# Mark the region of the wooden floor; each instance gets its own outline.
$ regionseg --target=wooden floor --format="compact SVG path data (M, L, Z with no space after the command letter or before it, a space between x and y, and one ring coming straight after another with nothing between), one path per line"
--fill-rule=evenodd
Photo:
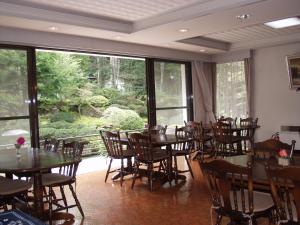
M193 160L192 165L195 177L194 181L187 173L187 180L176 185L173 183L171 187L168 182L162 186L157 181L154 191L150 193L145 178L141 182L138 178L133 191L131 188L131 176L128 177L121 188L119 181L112 182L109 178L108 183L104 183L105 171L82 174L78 176L77 187L77 193L86 216L83 220L80 214L76 207L70 211L76 216L76 221L70 224L93 225L185 225L210 225L210 205L205 185L197 162ZM224 219L223 224L227 224L228 220ZM258 224L267 224L263 220Z

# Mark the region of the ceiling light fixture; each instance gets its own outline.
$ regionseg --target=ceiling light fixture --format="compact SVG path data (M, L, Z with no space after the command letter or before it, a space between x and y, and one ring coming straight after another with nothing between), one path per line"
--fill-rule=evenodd
M203 49L200 49L200 52L205 52L207 50Z
M298 17L290 17L292 18L287 18L279 20L269 22L265 23L264 24L264 25L277 29L284 28L292 26L300 25L300 18Z
M180 29L178 31L182 33L188 32L189 30L185 28Z
M242 21L250 18L251 17L250 14L242 14L237 16L236 17L236 18Z
M55 26L51 26L47 28L52 31L57 31L58 29L59 28Z

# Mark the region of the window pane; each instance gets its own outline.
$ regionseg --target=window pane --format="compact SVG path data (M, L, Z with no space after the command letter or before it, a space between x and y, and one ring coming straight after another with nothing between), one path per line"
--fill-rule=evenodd
M183 64L172 63L160 62L155 62L154 66L155 72L155 86L156 104L156 108L171 107L178 107L187 105L186 98L186 86L185 65Z
M216 98L217 104L217 117L223 116L228 117L247 117L247 110L246 101L247 103L246 88L245 78L244 61L240 61L238 62L234 62L221 64L217 64L217 74L216 72L217 80Z
M21 136L25 138L26 143L26 146L30 146L30 132L29 121L26 119L20 119L18 120L17 120L0 121L0 150L3 149L10 148L14 148L14 144L16 143L17 138Z
M12 50L0 49L0 100L1 104L0 111L0 117L26 116L29 114L27 101L28 97L27 69L27 55L26 51L20 50Z
M187 121L187 109L185 108L183 109L178 109L160 110L156 110L157 122L157 124L168 125L168 127L174 127L177 125L179 126L184 124L184 121Z
M55 51L37 50L37 67L39 122L40 139L42 140L47 137L58 138L66 138L83 137L90 142L89 151L98 152L100 148L98 139L99 135L97 128L104 127L114 129L128 130L141 129L147 121L147 103L145 69L145 63L144 59L133 58L83 53L78 53L62 51ZM104 148L102 148L100 153L104 153ZM84 154L91 153L85 151Z

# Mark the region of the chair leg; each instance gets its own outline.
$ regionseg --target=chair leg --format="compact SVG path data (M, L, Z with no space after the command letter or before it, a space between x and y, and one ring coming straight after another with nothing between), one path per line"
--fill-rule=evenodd
M106 182L109 174L112 162L113 159L111 157L110 161L106 174L105 178L105 182Z
M53 191L52 187L49 187L49 192L48 190L49 196L49 225L52 225L52 197Z
M175 182L177 185L178 181L178 169L177 158L178 157L174 156L174 168L175 172L174 170L175 174Z
M149 174L148 179L150 187L150 190L152 193L153 189L153 164L152 163L148 165L148 172Z
M192 169L189 161L186 155L184 156L188 166L189 170L189 172L190 172L193 179L194 179L194 177Z
M64 189L61 185L60 187L61 195L62 195L62 199L64 203L65 208L67 206L67 202L65 194ZM68 213L68 208L67 211Z
M69 187L71 191L77 206L83 218L85 217L84 214L84 212L83 211L80 203L74 190L72 185L70 184L69 183Z
M135 161L134 165L135 164L134 174L132 183L131 188L132 189L133 189L135 182L139 169L139 163Z
M216 222L216 225L221 225L222 217L222 215L218 215Z
M121 172L120 183L121 187L122 187L124 175L124 162L122 158L121 160L121 169L120 174Z

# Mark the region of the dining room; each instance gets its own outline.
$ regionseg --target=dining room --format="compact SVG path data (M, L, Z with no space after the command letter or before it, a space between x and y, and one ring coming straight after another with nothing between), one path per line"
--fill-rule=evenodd
M102 0L73 1L0 0L0 224L109 224L140 225L165 224L298 224L300 212L299 198L300 146L299 94L300 48L300 3L296 0L233 0L144 1L121 0L114 2Z

